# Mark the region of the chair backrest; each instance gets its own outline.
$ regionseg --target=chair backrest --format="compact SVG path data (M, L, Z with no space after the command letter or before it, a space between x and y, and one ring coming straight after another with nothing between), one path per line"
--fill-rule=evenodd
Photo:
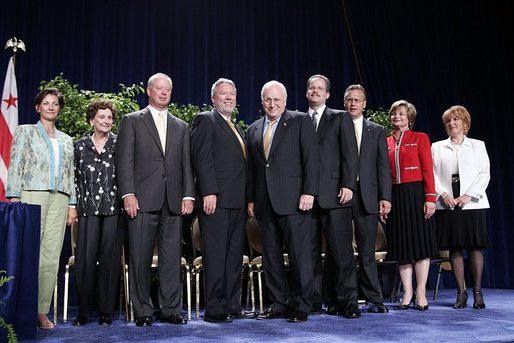
M196 253L199 252L201 253L202 249L202 240L199 222L198 217L196 217L193 221L191 227L191 239L193 247L193 254L196 258Z
M262 254L262 250L263 246L262 241L262 234L257 221L255 218L250 218L247 222L246 228L247 236L251 252L251 259L255 258L257 254Z
M377 227L377 232L375 244L375 252L382 251L386 251L386 237L384 229L381 223L379 221ZM354 252L358 252L358 250L355 233L355 227L353 221L352 222L352 226L353 234L352 245Z
M77 233L77 228L78 224L77 223L73 223L71 226L71 236L70 240L71 246L71 256L74 256L75 254L76 247Z
M386 235L383 227L381 223L379 221L377 228L377 235L375 245L375 251L386 251L387 249L386 239Z

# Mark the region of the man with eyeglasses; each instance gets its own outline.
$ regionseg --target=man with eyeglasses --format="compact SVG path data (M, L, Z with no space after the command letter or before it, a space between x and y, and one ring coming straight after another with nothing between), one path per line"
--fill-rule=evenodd
M269 319L289 317L289 322L302 322L307 320L312 307L311 296L313 289L313 277L310 235L311 215L314 199L318 194L319 176L319 150L314 128L309 117L303 113L286 110L287 94L285 86L277 81L270 81L263 86L261 93L262 106L266 115L255 122L249 127L247 137L247 152L248 214L257 219L262 233L264 277L272 304L257 319ZM288 252L291 272L291 283L287 279L283 253L284 242Z
M385 131L383 127L364 118L363 113L366 106L366 93L364 87L355 83L347 88L344 95L345 107L353 121L359 156L357 186L352 205L352 215L355 228L355 238L359 255L360 288L365 298L370 304L367 312L376 313L389 313L388 309L383 303L383 296L378 276L375 254L375 244L379 217L384 223L391 208L391 180Z
M330 95L330 82L328 78L318 74L310 77L307 83L306 97L309 103L308 115L313 119L313 124L316 128L320 152L320 186L313 223L313 258L320 256L320 235L317 227L321 226L326 239L327 247L326 259L328 272L326 281L327 289L327 314L339 314L349 318L357 318L361 316L357 300L358 293L357 281L352 244L352 233L351 210L353 194L356 188L357 166L357 153L355 137L350 116L344 111L331 109L326 106L326 102Z

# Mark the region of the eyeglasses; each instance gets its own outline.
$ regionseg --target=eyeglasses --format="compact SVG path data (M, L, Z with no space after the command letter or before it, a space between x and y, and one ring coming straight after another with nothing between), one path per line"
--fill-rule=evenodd
M319 87L313 86L309 86L307 89L307 90L312 91L318 91L322 92L327 90L326 89L325 87L317 86Z
M354 98L348 98L344 100L346 101L344 102L349 103L354 103L358 104L366 100Z
M283 103L282 102L286 99L271 98L264 98L262 101L268 104L274 103L277 104Z

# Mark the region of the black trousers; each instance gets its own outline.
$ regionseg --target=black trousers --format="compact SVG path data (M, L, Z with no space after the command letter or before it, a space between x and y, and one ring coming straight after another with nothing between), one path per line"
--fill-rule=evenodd
M326 260L327 280L327 289L326 302L328 306L337 306L344 311L348 305L356 305L358 300L358 288L356 271L352 243L353 233L351 220L352 212L350 207L330 209L320 209L319 213L323 230L326 238L327 246Z
M231 209L217 208L214 214L206 215L201 209L198 214L202 240L202 258L204 274L204 280L206 311L207 315L214 315L236 313L241 311L241 280L242 260L244 249L245 230L247 217L245 208Z
M105 313L111 315L114 311L119 287L121 264L121 248L123 237L123 231L118 222L118 215L110 216L93 216L79 217L77 229L75 259L75 270L79 300L79 316L88 317L91 310L95 309L100 313Z
M378 214L370 214L365 210L359 186L354 194L352 212L355 229L355 237L358 251L359 265L359 284L363 295L367 301L375 303L383 303L383 295L381 289L375 256L375 244L377 235L378 219Z
M263 218L257 219L262 233L263 247L263 265L266 284L272 303L271 307L276 311L284 313L291 311L300 311L310 314L312 306L312 295L314 287L311 242L311 230L312 218L310 213L291 215L279 215L273 209L269 200L263 207ZM291 281L289 285L284 264L284 242L287 249L291 271Z

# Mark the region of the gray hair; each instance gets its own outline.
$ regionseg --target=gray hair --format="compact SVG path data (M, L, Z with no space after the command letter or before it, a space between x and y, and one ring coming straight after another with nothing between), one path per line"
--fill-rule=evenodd
M263 94L265 89L266 89L272 86L278 86L280 87L283 93L285 98L287 98L287 91L285 86L280 82L275 80L271 80L264 84L261 91L261 100L264 100Z
M173 85L171 78L167 75L163 73L157 73L153 75L148 79L147 86L149 88L153 86L153 82L158 78L166 78L170 84L171 88Z
M214 95L215 89L220 85L224 83L225 83L229 84L235 88L233 89L237 91L235 84L232 80L225 78L220 78L212 85L211 90L211 97L215 96Z
M346 100L350 92L351 91L356 90L361 91L364 97L363 101L364 100L366 100L366 93L365 89L362 85L358 84L354 84L349 86L348 86L344 94L343 100L347 101Z

